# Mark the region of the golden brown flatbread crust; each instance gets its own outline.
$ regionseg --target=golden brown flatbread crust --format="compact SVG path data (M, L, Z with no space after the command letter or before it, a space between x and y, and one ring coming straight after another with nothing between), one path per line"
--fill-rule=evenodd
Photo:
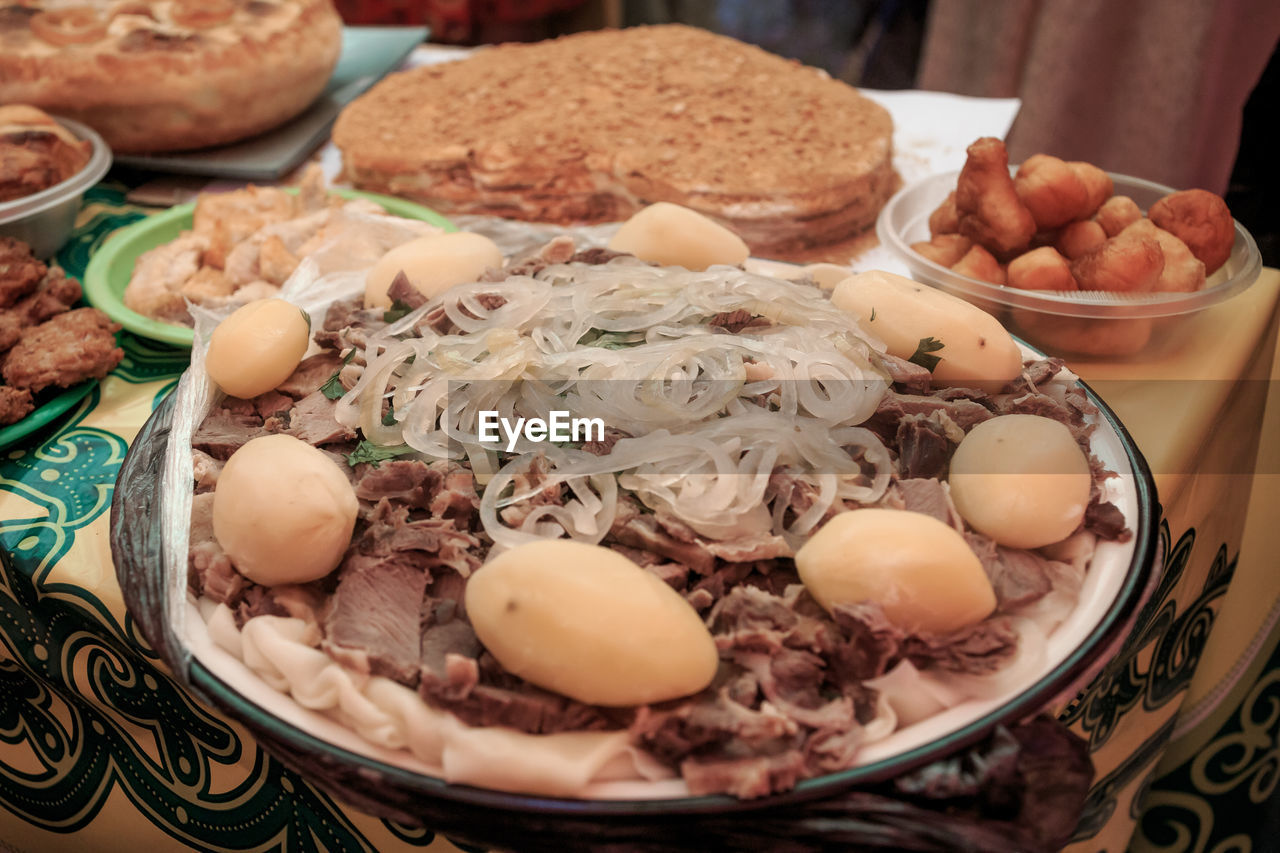
M481 213L535 221L582 223L624 219L648 201L671 201L706 213L737 231L759 255L842 241L872 224L897 182L891 163L892 120L883 108L826 74L737 41L689 27L670 25L585 33L530 45L505 45L480 50L465 60L393 74L346 108L335 126L334 139L343 154L345 173L358 187L417 199L450 213Z
M91 125L119 152L152 152L197 148L231 142L267 130L300 113L324 89L341 48L341 23L330 0L126 0L93 9L37 1L16 5L0 0L0 103L28 103Z

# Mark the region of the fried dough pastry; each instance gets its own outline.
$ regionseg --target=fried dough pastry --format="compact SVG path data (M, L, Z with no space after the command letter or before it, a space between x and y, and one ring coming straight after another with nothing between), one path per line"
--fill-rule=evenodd
M1148 219L1141 218L1128 226L1122 233L1154 239L1160 246L1164 261L1164 266L1155 286L1157 292L1192 292L1200 289L1206 282L1205 264L1195 257L1185 243L1173 234L1158 227Z
M1036 223L1031 213L1019 198L1008 170L1008 155L1003 141L992 137L983 137L967 148L968 157L957 181L956 200L960 232L996 255L1008 256L1027 247L1036 231Z
M1007 268L1007 284L1011 287L1027 290L1062 291L1077 290L1077 285L1068 261L1057 250L1050 246L1045 246L1027 252L1011 261Z
M34 328L27 329L6 356L2 370L5 382L12 387L28 390L34 394L50 386L68 387L90 378L101 379L123 359L123 350L117 346L114 333L122 328L99 310L92 308L82 308L62 313Z
M1142 212L1134 200L1127 196L1115 195L1106 201L1098 210L1094 218L1108 237L1114 237L1123 231L1131 224L1143 218Z
M1070 161L1066 164L1071 167L1086 187L1088 199L1085 209L1081 214L1082 218L1092 217L1105 201L1112 196L1114 189L1114 184L1110 176L1104 171L1095 165L1081 161Z
M970 239L957 233L938 233L929 241L923 241L912 244L911 248L921 255L938 264L945 267L951 267L959 261L969 251L973 244Z
M1102 226L1093 220L1083 220L1068 224L1058 233L1054 246L1061 254L1070 259L1074 260L1084 255L1105 243L1108 237Z
M931 214L928 220L931 236L936 237L943 234L953 234L958 232L959 228L958 212L956 208L956 194L953 190L942 203Z
M1211 274L1224 264L1230 256L1234 243L1234 222L1226 203L1217 195L1201 189L1192 189L1172 193L1157 201L1150 209L1148 216L1155 225L1169 232L1184 242L1195 257L1204 263L1207 274Z
M1133 234L1120 234L1071 263L1071 271L1081 290L1093 290L1140 293L1154 290L1164 266L1164 257L1157 240Z
M1075 169L1059 158L1049 155L1037 154L1030 157L1020 165L1014 179L1014 186L1019 198L1031 213L1038 229L1043 230L1054 229L1086 216L1090 198L1089 190Z
M977 279L999 285L1006 284L1006 274L1004 269L996 258L981 245L975 244L951 268L954 272Z

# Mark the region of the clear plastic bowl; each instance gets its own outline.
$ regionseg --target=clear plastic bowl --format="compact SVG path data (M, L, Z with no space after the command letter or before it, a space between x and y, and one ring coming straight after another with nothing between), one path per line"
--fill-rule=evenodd
M901 189L884 207L876 224L881 243L904 262L915 279L956 295L988 311L1030 343L1052 354L1131 356L1162 340L1187 317L1244 292L1258 277L1263 263L1253 237L1237 220L1233 250L1227 262L1210 277L1202 289L1189 293L1154 293L1138 294L1095 291L1065 292L1029 291L997 285L961 275L928 259L909 248L912 243L930 240L928 217L956 187L959 171L931 176ZM1174 189L1135 177L1111 174L1116 194L1131 197L1143 211Z
M91 158L79 172L62 182L39 192L0 204L0 237L16 238L31 246L34 254L40 258L49 258L61 248L70 236L85 191L99 181L112 165L112 153L103 139L92 129L76 121L54 116L55 120L68 129L78 138L92 142Z

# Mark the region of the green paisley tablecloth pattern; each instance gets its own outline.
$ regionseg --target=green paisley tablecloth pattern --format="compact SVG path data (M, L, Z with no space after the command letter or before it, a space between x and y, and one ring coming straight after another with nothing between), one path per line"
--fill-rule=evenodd
M0 543L5 555L0 592L0 848L29 851L166 849L319 851L324 850L458 849L435 834L375 819L337 803L265 753L238 725L204 708L169 678L137 632L123 605L111 565L105 529L116 475L132 438L186 365L187 353L122 332L125 360L67 416L0 454ZM1181 488L1162 525L1166 571L1124 648L1063 715L1091 745L1099 772L1072 851L1120 851L1136 828L1135 846L1155 850L1240 851L1269 849L1261 809L1276 784L1280 722L1280 658L1269 645L1259 657L1257 678L1240 688L1246 695L1205 750L1156 779L1155 767L1166 751L1184 698L1236 565L1245 509L1237 487L1217 490ZM73 240L58 257L70 274L80 276L90 254L112 231L148 212L125 203L122 186L105 184L90 191ZM1140 417L1109 399L1143 445ZM1272 311L1279 280L1268 282L1270 302L1251 310ZM1257 424L1261 414L1245 411L1242 423Z

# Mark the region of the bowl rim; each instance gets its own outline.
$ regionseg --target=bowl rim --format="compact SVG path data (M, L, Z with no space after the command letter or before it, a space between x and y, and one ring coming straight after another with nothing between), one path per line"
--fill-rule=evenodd
M195 336L191 327L154 319L136 312L125 305L122 292L118 293L109 274L121 255L126 254L139 242L146 242L153 232L174 223L184 223L184 228L190 227L196 203L191 201L148 215L113 232L101 247L94 251L83 276L84 298L89 304L101 310L127 330L143 337L180 347L191 348ZM331 187L326 191L348 199L365 199L380 205L391 215L433 224L447 232L456 231L458 226L434 209L404 199L342 187ZM297 187L284 187L287 192L297 193ZM142 250L146 251L158 247L158 243Z
M876 236L922 283L974 299L997 303L1003 307L1037 312L1055 316L1097 319L1130 319L1175 316L1197 312L1237 295L1252 285L1262 272L1262 258L1254 238L1238 220L1233 219L1234 235L1232 257L1241 252L1243 259L1241 267L1233 276L1211 287L1188 293L1148 293L1133 295L1094 291L1061 292L1023 290L990 283L957 273L915 252L893 222L902 207L917 194L943 186L954 186L960 169L928 176L903 187L885 205L876 221ZM1176 192L1175 188L1137 177L1108 172L1118 195L1120 187L1162 195ZM1017 166L1010 166L1011 173L1016 172Z
M1118 592L1089 633L1058 665L995 709L939 738L877 761L798 782L795 789L755 800L742 800L723 794L663 799L582 799L513 793L465 785L400 767L337 745L264 711L192 656L183 643L173 635L166 617L138 584L122 582L125 600L149 643L198 697L232 716L273 753L320 756L327 766L342 766L362 786L389 783L400 792L419 797L521 813L611 819L660 815L691 815L750 811L811 801L839 794L850 788L899 776L979 742L998 726L1015 722L1037 711L1078 680L1129 624L1157 567L1159 548L1159 508L1153 476L1136 443L1115 414L1083 380L1078 380L1099 413L1100 423L1113 432L1132 471L1137 512L1134 550ZM132 479L145 490L145 500L156 500L156 467L162 459L175 400L171 394L155 411L137 438L141 453L131 451L123 466L112 509L111 544L119 572L158 583L158 573L148 571L128 550L147 534L127 529L138 508L126 509L122 497Z
M0 224L5 224L38 214L65 202L71 198L80 196L103 177L112 165L113 159L110 148L98 133L83 123L51 114L50 117L68 129L81 140L91 141L92 147L90 158L80 170L65 180L38 192L5 202L0 203Z

